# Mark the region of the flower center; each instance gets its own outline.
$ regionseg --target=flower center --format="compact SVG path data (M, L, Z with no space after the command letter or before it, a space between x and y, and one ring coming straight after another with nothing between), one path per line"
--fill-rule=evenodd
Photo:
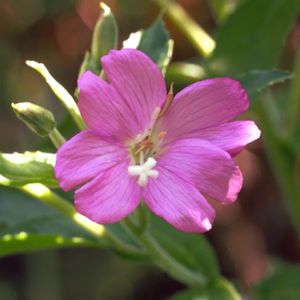
M158 118L161 111L161 107L156 107L152 114L150 124L143 134L138 134L135 139L131 141L128 145L129 152L133 161L136 165L140 160L142 154L145 161L148 157L154 157L161 143L161 139L165 135L159 134L155 131L155 127Z
M132 161L132 165L128 167L128 173L129 175L138 177L137 184L142 187L146 186L148 182L148 177L156 179L160 173L158 171L153 169L158 162L153 158L158 150L160 143L160 141L155 132L154 127L156 123L157 118L161 110L157 107L152 114L151 123L149 127L144 134L138 135L135 139L129 146L129 152L131 156Z
M137 184L142 187L146 186L148 182L148 177L156 179L160 173L158 171L153 169L158 162L153 158L156 154L161 144L162 140L166 134L166 132L159 132L158 134L155 128L158 120L166 111L169 107L173 99L173 85L172 83L169 92L162 107L156 107L152 113L150 122L149 126L144 133L137 135L135 139L128 144L128 148L133 164L128 167L128 171L129 175L134 176L138 176Z

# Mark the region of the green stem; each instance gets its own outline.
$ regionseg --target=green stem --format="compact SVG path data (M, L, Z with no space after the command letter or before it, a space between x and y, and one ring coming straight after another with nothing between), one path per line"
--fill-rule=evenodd
M152 237L148 231L141 232L138 227L133 224L129 217L123 221L123 225L127 230L145 249L148 253L153 262L159 267L165 271L171 276L176 279L188 286L204 286L206 283L206 279L201 273L192 271L177 261Z
M49 133L49 137L56 148L58 148L65 142L65 138L62 135L57 129L58 128L54 128L52 132Z
M279 138L276 129L271 120L268 111L264 105L263 99L259 99L262 100L255 106L255 112L259 119L259 123L263 133L264 143L265 149L272 167L273 171L276 176L284 197L287 202L287 206L292 220L300 235L300 184L296 174L296 159L295 155L284 141Z
M61 213L70 219L76 224L95 237L100 241L103 246L107 246L111 245L119 252L127 255L136 257L140 258L144 258L145 254L143 251L124 243L119 239L111 233L107 231L105 227L94 222L77 212L75 210L72 205L63 198L56 194L45 186L41 184L37 183L33 183L22 186L20 189L27 194L31 196L48 205Z
M200 80L204 79L207 75L205 70L201 66L194 64L190 63L174 62L176 63L171 63L168 67L166 74L166 78L167 82L174 82L183 86L185 86Z
M289 105L287 105L288 109L288 120L289 124L288 131L292 136L295 132L296 128L299 123L300 101L300 48L299 48L295 59L294 72L294 78L291 84L290 94L289 101Z
M212 53L215 47L215 42L202 27L193 20L189 16L181 6L174 1L170 0L154 0L155 3L163 9L164 9L166 13L170 18L180 29L186 36L201 56L208 57Z
M234 300L242 300L242 297L241 297L232 283L223 277L219 277L219 278L215 280L216 288L218 287L222 287L223 289L227 291L228 295L230 295L231 298L229 299Z
M82 130L86 128L86 126L82 118L78 107L75 101L68 91L58 82L57 82L47 69L44 64L33 61L26 61L26 64L34 69L42 75L52 90L58 98L70 113L73 119L79 128L80 129Z
M140 234L147 230L148 229L149 221L148 209L145 205L144 203L141 203L139 208L138 208L136 212L137 214L137 230Z

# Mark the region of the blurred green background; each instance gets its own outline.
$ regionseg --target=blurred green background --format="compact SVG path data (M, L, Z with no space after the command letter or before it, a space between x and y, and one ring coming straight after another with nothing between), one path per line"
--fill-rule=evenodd
M25 65L25 59L32 59L44 63L55 77L71 92L75 90L78 71L85 51L89 48L93 27L99 15L99 0L0 0L0 152L36 150L45 142L30 132L14 115L10 107L11 102L30 101L48 108L53 111L58 121L64 120L65 112L47 86L37 73ZM0 259L0 300L58 300L63 299L82 300L99 300L164 299L184 287L156 269L144 263L127 261L108 251L78 248L69 250L43 251L26 255L20 255ZM276 182L272 175L260 141L258 141L237 157L245 177L244 188L236 204L218 209L217 225L207 235L216 250L223 274L231 278L238 278L245 289L261 279L268 268L270 257L275 255L291 262L300 262L300 243L287 215ZM120 31L120 41L126 39L130 33L146 27L153 21L159 12L158 8L149 0L108 0L104 2L110 6L116 17ZM209 0L178 0L191 17L204 27L209 33L213 33L217 25L210 8ZM174 60L197 60L196 52L186 39L168 19L167 26L175 43ZM283 52L280 63L283 68L290 69L300 38L300 21L291 31ZM19 193L2 188L0 192L0 200L22 197ZM244 1L228 1L228 10L233 10ZM285 92L284 86L275 91L279 96Z

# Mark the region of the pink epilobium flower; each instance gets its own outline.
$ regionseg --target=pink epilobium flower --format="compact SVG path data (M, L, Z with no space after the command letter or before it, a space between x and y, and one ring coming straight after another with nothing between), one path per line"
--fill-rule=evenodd
M244 146L260 136L260 131L253 121L231 121L237 116L247 110L249 105L247 94L238 81L228 78L217 78L200 81L187 87L173 97L171 92L167 93L164 78L157 66L142 52L132 49L119 50L114 50L102 58L102 64L108 83L88 70L79 79L79 108L88 128L74 136L58 150L55 171L56 176L62 189L66 191L78 187L75 193L75 204L77 211L98 223L105 224L118 222L136 209L142 200L157 215L161 217L179 230L186 232L205 232L211 228L215 215L215 211L205 198L205 195L225 204L234 202L242 186L242 175L233 158Z

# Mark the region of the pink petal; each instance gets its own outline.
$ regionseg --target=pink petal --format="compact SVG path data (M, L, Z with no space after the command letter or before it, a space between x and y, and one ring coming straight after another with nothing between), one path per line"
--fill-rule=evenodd
M111 144L101 139L97 134L90 130L85 130L76 135L60 147L57 153L55 169L55 174L62 189L67 191L83 183L104 171L125 160L128 155L126 149L120 145L116 144Z
M198 82L191 85L184 89L176 95L171 105L160 122L159 126L161 131L167 131L166 142L192 135L196 136L202 130L206 128L218 125L231 120L248 109L249 103L246 92L242 87L238 81L228 78L215 78Z
M161 166L157 168L159 171L159 177L156 179L150 179L147 186L144 191L144 198L147 205L155 214L161 217L171 224L177 229L188 233L203 232L210 230L215 216L215 211L201 194L197 190L193 185L179 177L174 173Z
M117 222L124 218L134 210L139 205L141 196L141 189L138 187L134 178L128 175L127 169L130 161L127 162L116 165L106 172L99 175L91 181L75 192L75 206L77 211L94 221L101 224L108 224Z
M135 136L138 133L136 127L137 127L135 119L131 111L118 93L107 83L98 76L87 70L81 77L78 82L80 90L79 97L79 108L83 118L90 129L93 129L103 136L115 136L122 139Z
M205 194L223 203L231 203L236 199L242 186L242 174L234 161L227 152L204 140L196 139L183 139L170 144L158 158L159 164L173 173L175 173L184 180L192 183L199 189L202 194Z
M261 134L261 132L253 121L235 121L233 122L229 122L219 125L203 129L196 133L192 133L186 136L186 138L195 138L195 137L206 140L228 152L233 156L237 155L247 144L259 138Z
M108 55L104 56L101 60L105 73L110 83L131 111L138 124L139 132L142 133L150 123L151 116L155 108L161 106L166 97L166 88L164 79L158 67L152 62L150 58L140 51L133 49L124 49L119 51L115 50L110 51Z

